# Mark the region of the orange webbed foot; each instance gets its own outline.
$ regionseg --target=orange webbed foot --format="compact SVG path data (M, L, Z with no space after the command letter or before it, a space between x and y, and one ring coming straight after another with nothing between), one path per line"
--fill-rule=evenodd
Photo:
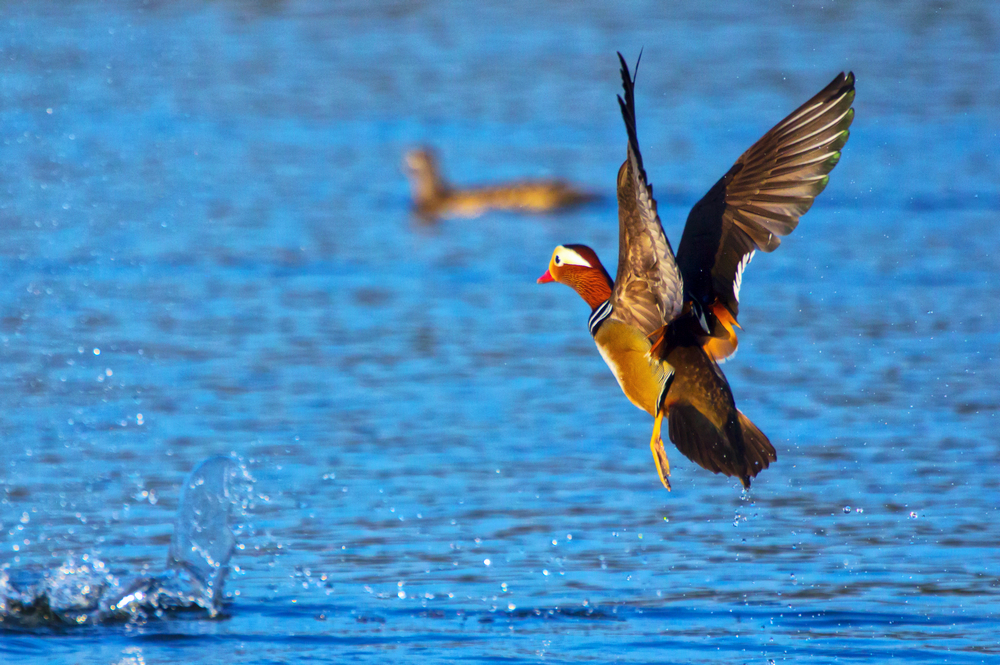
M661 437L661 428L664 411L660 410L655 418L654 427L650 443L651 448L659 477L664 487L669 491L671 490L669 479L670 468Z

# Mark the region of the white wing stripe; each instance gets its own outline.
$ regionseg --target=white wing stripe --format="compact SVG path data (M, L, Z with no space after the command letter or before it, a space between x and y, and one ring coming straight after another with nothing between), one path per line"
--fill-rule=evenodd
M738 265L735 276L733 288L736 301L739 302L739 296L741 288L743 272L752 259L757 250L753 250L749 254L745 255Z

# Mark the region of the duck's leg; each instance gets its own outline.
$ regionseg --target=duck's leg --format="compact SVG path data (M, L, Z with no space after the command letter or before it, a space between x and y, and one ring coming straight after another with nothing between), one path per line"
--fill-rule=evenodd
M655 419L653 433L650 441L650 445L660 480L666 489L670 492L671 488L669 480L670 467L665 451L661 436L661 428L663 416L663 412L660 408Z
M661 434L662 426L662 421L666 411L669 412L666 399L676 374L671 366L667 365L669 371L655 406L656 412L653 432L650 441L650 445L660 480L666 489L671 490L669 479L670 468L664 447Z

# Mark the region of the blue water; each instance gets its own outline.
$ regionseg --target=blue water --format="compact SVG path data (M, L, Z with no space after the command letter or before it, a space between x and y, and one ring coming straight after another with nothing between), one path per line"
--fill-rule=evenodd
M206 456L238 454L256 480L218 619L196 611L163 619L30 630L0 623L0 663L378 662L983 663L1000 661L1000 435L996 316L1000 303L1000 8L993 2L886 4L872 2L714 3L715 9L610 3L329 3L311 2L8 3L0 11L0 566L11 575L54 570L69 560L99 560L115 575L151 575L164 568L183 479ZM587 307L565 286L536 284L556 243L587 242L613 266L618 239L612 185L624 153L616 49L632 61L643 46L637 95L640 140L668 234L677 242L687 210L757 137L845 68L857 73L857 119L829 187L776 254L757 257L743 280L740 353L724 367L739 405L770 437L780 456L744 498L734 480L711 475L672 452L673 493L661 489L648 450L649 418L624 399L586 332ZM445 171L457 183L558 175L605 196L602 202L564 214L531 218L499 214L427 227L411 217L401 153L420 142L438 146Z

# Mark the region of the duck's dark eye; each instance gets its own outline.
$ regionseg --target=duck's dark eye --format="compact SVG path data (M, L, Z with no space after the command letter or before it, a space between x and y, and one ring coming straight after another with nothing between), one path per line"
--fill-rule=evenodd
M558 255L556 255L554 259L554 261L556 265L560 265L561 263L561 257Z

